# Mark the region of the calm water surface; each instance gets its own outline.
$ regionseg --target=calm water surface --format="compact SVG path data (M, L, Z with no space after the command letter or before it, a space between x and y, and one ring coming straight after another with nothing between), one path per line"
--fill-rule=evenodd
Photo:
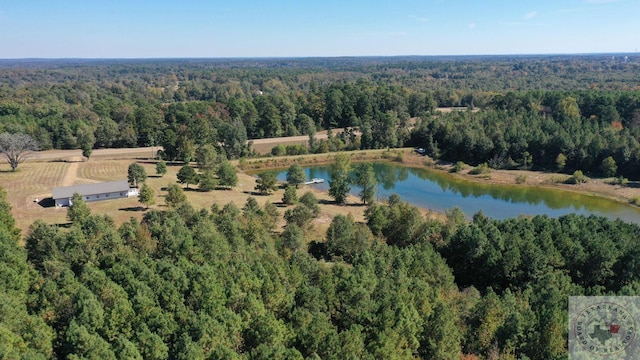
M526 186L516 186L483 184L460 179L444 173L427 169L410 168L388 163L375 163L374 168L378 182L378 199L382 200L395 193L405 201L422 208L443 211L457 206L469 217L481 210L489 217L502 219L524 215L538 215L545 214L551 217L557 217L571 212L585 215L595 214L613 219L619 218L629 222L640 223L640 209L626 204L603 198L566 191ZM322 190L328 190L329 166L313 166L304 168L308 178L325 178L324 184L309 185ZM278 180L286 181L286 169L278 173ZM357 195L360 189L353 185L350 193Z

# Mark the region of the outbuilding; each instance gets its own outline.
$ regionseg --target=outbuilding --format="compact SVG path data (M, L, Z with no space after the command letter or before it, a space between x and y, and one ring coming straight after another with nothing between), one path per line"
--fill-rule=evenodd
M138 196L139 193L137 188L130 188L127 180L118 181L90 184L82 184L64 187L53 188L52 192L52 196L56 206L67 206L72 205L72 198L75 193L78 193L82 197L85 202L88 202L121 198L125 198L133 196Z

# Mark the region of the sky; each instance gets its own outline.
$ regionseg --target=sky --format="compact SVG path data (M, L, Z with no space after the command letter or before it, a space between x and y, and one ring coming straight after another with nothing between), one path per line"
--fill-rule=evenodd
M23 58L173 58L363 56L537 54L554 54L636 52L640 45L640 0L296 0L0 0L0 59Z

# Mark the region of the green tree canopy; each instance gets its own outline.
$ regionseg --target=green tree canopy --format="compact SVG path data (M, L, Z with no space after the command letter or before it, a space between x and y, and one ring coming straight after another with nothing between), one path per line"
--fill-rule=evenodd
M147 177L146 170L140 164L136 163L131 163L128 168L128 181L131 186L135 187L139 187L139 184L145 181Z
M82 196L77 193L74 193L69 206L67 209L67 219L75 224L81 224L91 215L91 211L86 203L83 199Z
M198 167L202 172L214 170L218 164L218 159L219 155L217 151L213 145L209 144L204 144L199 147L196 152L196 156Z
M616 162L611 155L602 161L600 168L605 177L610 177L615 176L618 168Z
M142 187L138 196L138 199L140 203L144 204L147 208L152 205L155 204L155 195L154 191L148 184L144 183Z
M376 176L371 163L361 163L356 165L355 170L355 184L362 188L359 194L364 204L370 204L375 201L376 196L377 184Z
M207 192L215 189L218 185L218 181L214 175L215 174L211 171L207 171L198 176L199 180L199 187L200 191L202 191Z
M267 195L276 189L277 181L276 174L272 171L264 171L257 174L256 184L255 189L262 195Z
M299 202L304 205L310 209L314 217L318 217L320 210L317 197L311 191L307 191L299 198Z
M217 171L217 175L219 179L219 185L230 188L236 186L238 181L237 171L233 165L229 161L225 160L220 165Z
M171 184L166 187L167 193L165 200L168 207L173 208L177 207L183 203L187 200L186 195L181 187L175 184Z
M167 166L165 161L161 160L156 163L156 174L162 176L167 173Z
M296 203L298 199L297 200L297 195L296 188L292 186L287 186L285 189L284 194L282 200L283 203L287 205L292 205Z
M289 167L286 177L288 183L296 188L297 188L306 181L306 175L303 168L298 164L294 164Z
M189 188L189 185L198 183L198 175L195 170L188 164L181 167L177 174L178 182L182 184L186 184L187 188Z
M329 182L329 195L333 197L338 204L345 204L347 196L350 189L350 181L349 176L351 168L350 159L349 155L344 153L336 154L334 161L330 167L330 173L331 179Z

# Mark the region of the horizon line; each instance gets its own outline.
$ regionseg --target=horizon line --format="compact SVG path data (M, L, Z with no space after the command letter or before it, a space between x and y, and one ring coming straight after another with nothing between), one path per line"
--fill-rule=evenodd
M214 60L240 60L263 59L334 59L357 58L391 58L424 57L497 57L514 56L518 57L527 56L559 56L612 55L637 55L640 53L636 52L587 52L565 53L522 53L468 54L448 54L426 55L415 54L395 55L320 55L298 56L294 55L290 56L214 56L190 57L192 56L181 57L14 57L0 58L0 61L33 60L39 60L43 61L50 60Z

